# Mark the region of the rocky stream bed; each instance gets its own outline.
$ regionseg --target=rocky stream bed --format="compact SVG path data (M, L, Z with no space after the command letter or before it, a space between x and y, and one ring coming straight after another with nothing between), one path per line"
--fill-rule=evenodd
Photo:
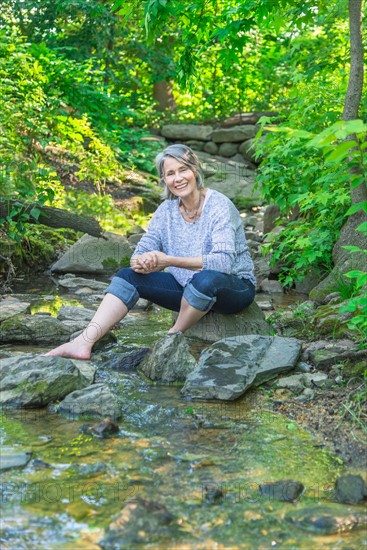
M170 313L142 302L95 352L90 362L72 362L68 360L40 357L50 339L64 338L62 323L69 335L86 323L97 306L105 282L92 279L67 288L49 278L34 279L18 286L12 298L13 315L2 321L1 339L2 379L1 468L2 548L10 549L46 547L52 549L213 548L361 548L367 544L365 505L366 491L363 456L366 448L348 435L353 460L344 449L335 449L309 429L313 425L308 419L321 409L320 397L336 390L338 371L325 373L317 345L288 336L281 336L279 342L299 342L299 353L294 361L293 371L276 378L254 380L249 390L229 400L193 399L192 392L181 393L182 382L153 379L152 370L137 371L138 364L149 364L146 353L164 336L172 321ZM216 357L215 344L190 337L183 337L173 348L183 345L195 364L202 356ZM30 371L34 376L32 390L40 401L29 402L20 408L6 393L21 385L21 400L28 396ZM33 361L43 373L66 370L60 385L43 387ZM270 301L281 303L282 299L258 294L258 302L266 310ZM7 381L5 366L10 369L16 365L18 379ZM282 296L287 303L304 301L305 296ZM87 390L86 399L77 401L74 395ZM329 358L336 348L336 341L329 343ZM261 335L259 347L272 336ZM244 346L244 340L234 338L236 346ZM7 341L11 318L14 327ZM185 364L181 347L179 363ZM51 387L60 395L46 393ZM340 442L336 431L332 440Z

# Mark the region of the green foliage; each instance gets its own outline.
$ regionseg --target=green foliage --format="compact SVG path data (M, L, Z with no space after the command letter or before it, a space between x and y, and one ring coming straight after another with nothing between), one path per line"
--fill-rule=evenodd
M133 0L111 0L114 12L123 16L125 28L137 20L144 24L150 48L167 51L167 34L171 53L172 68L170 75L174 80L174 91L180 119L186 118L191 120L214 119L230 115L235 111L278 109L289 112L304 102L303 111L305 120L333 116L328 122L335 122L345 92L347 75L345 64L345 45L348 39L347 6L342 0L330 3L306 1L301 4L298 0L250 0L242 1L192 0L185 2L174 0L146 0L140 3ZM310 107L307 103L309 96L318 100L314 104L314 114L309 112ZM337 94L339 101L334 101Z
M349 173L342 164L328 163L321 151L314 147L309 147L310 139L314 137L306 131L296 130L281 126L273 128L274 132L268 133L264 141L259 140L257 150L259 154L265 155L257 180L267 201L280 206L283 218L280 223L286 223L285 227L272 241L264 251L268 252L272 249L272 262L285 264L280 278L287 286L301 280L313 267L324 273L330 269L332 249L337 238L347 210L350 205ZM289 216L295 211L299 212L295 220L289 220Z
M367 212L367 203L360 203L350 206L350 189L359 185L366 185L367 175L366 141L367 125L360 120L346 122L338 121L316 135L303 130L294 130L283 126L271 128L272 132L266 136L266 141L258 141L258 153L265 154L266 158L263 162L258 180L268 201L279 205L283 214L282 222L286 221L286 227L273 238L270 244L265 248L266 252L272 251L272 263L283 262L284 266L280 278L284 284L291 284L303 278L312 267L320 270L329 271L332 264L332 249L345 218L361 209ZM359 332L363 339L367 339L367 273L363 271L352 271L344 275L354 281L349 302L341 310L355 313L348 326ZM355 246L345 246L353 253L367 254L367 251ZM290 211L297 207L299 213L296 219L291 221L287 220ZM367 235L367 223L363 223L356 229Z
M99 221L104 230L122 234L131 231L135 225L146 227L149 217L141 214L138 210L134 211L121 210L115 206L113 198L109 195L102 195L95 193L86 193L82 191L69 189L66 193L59 197L58 206L84 216L90 216Z
M356 295L351 298L348 303L340 308L340 312L352 312L353 316L348 323L348 328L349 328L357 332L361 338L361 342L364 347L367 347L367 271L350 271L344 275L354 281ZM359 250L361 252L367 255L367 250Z
M35 206L30 213L16 218L21 206L12 208L1 222L8 236L20 242L27 232L26 222L31 217L37 220L42 204L59 205L63 187L63 174L72 173L74 178L93 182L98 192L102 192L107 181L123 181L125 177L125 166L143 168L152 172L154 153L159 148L156 142L147 142L139 148L139 142L145 135L143 131L132 131L118 132L113 123L102 129L107 112L99 108L104 97L107 105L111 103L107 94L101 89L92 96L88 93L97 76L85 79L85 65L69 60L49 50L44 44L28 45L15 32L11 38L2 32L2 42L0 46L0 74L3 84L0 100L0 145L1 195L6 198L18 199L22 202L34 202ZM121 218L119 226L124 227L130 225ZM99 124L94 124L99 110Z
M348 174L351 187L366 186L367 178L367 156L365 152L367 148L366 138L367 134L367 124L360 120L346 122L340 121L311 140L309 145L322 147L326 159L329 164L343 163L349 169ZM350 312L354 314L348 324L349 328L358 332L366 346L367 344L367 271L356 270L343 274L354 281L356 295L351 298L346 306L341 306L341 312ZM367 212L367 201L351 205L345 215L352 215L360 210ZM344 246L351 254L356 253L367 255L367 249L363 249L357 246ZM367 222L363 222L356 229L364 234L367 242Z
M106 259L102 261L102 264L105 269L111 269L115 270L119 268L125 267L129 267L130 265L130 258L129 256L125 256L120 259L122 260L117 261L113 258L106 258Z

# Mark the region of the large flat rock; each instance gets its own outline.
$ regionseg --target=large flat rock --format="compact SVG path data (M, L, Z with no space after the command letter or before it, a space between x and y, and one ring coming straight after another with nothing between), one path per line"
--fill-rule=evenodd
M28 312L30 304L30 302L23 302L18 300L18 299L11 296L7 296L0 300L0 322L1 322L13 316L21 313Z
M95 314L95 310L91 310L83 307L71 306L61 306L58 312L57 319L63 322L68 321L73 321L77 320L78 324L88 324L91 320Z
M211 140L216 143L223 143L227 142L231 143L236 142L243 142L249 139L254 138L259 129L259 126L249 124L244 126L228 128L222 128L214 130L211 137Z
M197 367L188 375L182 392L184 396L200 400L233 400L241 396L252 386L261 384L275 377L280 373L285 372L295 367L301 350L301 342L294 338L286 338L275 336L248 335L222 339L203 351L199 359Z
M80 239L56 262L52 265L51 270L55 272L70 273L96 273L101 274L105 273L107 269L115 269L119 267L124 259L130 258L132 254L132 250L126 238L120 235L108 232L104 232L103 238L92 237L86 234Z
M213 130L214 129L210 126L187 124L170 124L162 126L161 133L164 137L171 139L178 140L190 140L209 141Z

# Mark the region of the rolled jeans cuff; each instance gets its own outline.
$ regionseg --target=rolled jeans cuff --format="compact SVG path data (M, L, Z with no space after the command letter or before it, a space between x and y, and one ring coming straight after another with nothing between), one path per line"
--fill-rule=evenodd
M211 309L216 301L216 297L211 297L204 294L200 292L190 283L184 288L183 296L191 306L201 311L207 311Z
M126 306L128 310L132 309L139 299L139 295L135 287L131 284L125 280L120 277L112 277L112 279L110 284L104 292L112 294L119 298Z

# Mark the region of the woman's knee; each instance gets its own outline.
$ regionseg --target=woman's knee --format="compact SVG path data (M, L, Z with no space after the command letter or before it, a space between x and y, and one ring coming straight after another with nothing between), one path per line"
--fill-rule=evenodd
M193 277L190 282L194 287L198 291L204 295L211 296L215 295L217 288L221 286L221 283L223 283L222 278L223 278L221 273L213 270L203 270L203 271L196 273Z

